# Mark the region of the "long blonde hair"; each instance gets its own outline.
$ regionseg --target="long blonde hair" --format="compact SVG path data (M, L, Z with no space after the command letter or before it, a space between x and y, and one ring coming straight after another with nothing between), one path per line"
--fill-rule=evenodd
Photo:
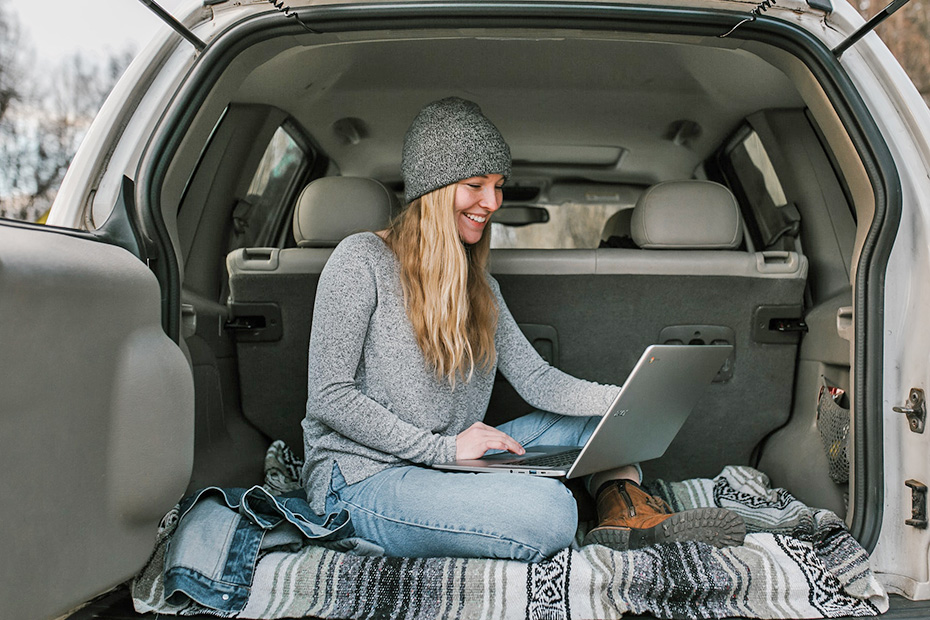
M398 258L406 312L413 326L417 342L427 362L434 370L438 379L447 379L454 388L457 379L470 380L476 367L489 372L496 358L494 339L498 315L497 302L485 275L490 245L490 224L477 243L467 246L461 241L455 219L454 208L456 184L451 184L428 193L412 201L388 228L385 240Z

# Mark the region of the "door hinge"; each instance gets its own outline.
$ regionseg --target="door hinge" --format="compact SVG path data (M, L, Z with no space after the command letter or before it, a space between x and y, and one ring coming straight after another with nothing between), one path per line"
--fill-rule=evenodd
M921 434L924 432L926 415L925 399L923 390L918 388L911 388L906 405L902 407L893 406L893 411L906 414L910 430L915 433Z
M926 529L928 524L927 513L927 486L916 480L910 479L905 481L905 485L911 489L912 508L911 506L912 515L910 519L906 519L905 524L921 529Z

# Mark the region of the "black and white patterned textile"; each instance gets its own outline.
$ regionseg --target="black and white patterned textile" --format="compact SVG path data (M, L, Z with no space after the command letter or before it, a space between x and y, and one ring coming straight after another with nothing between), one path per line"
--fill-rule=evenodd
M878 615L888 609L888 596L869 568L868 556L833 513L804 506L783 489L771 488L766 475L747 467L728 467L716 478L654 484L651 489L678 510L704 506L722 506L738 512L746 521L749 534L741 547L718 549L699 543L662 544L642 550L619 552L596 545L566 549L544 563L535 564L498 560L446 558L412 559L357 556L310 545L296 552L276 551L264 555L257 565L248 603L238 618L395 618L407 620L446 619L483 619L574 620L619 618L626 613L651 614L658 618L819 618ZM152 559L132 584L136 611L181 615L211 613L193 603L173 607L165 601L160 572L165 550L178 516L169 512L164 521ZM276 444L265 463L273 488L287 488L296 461L285 447Z

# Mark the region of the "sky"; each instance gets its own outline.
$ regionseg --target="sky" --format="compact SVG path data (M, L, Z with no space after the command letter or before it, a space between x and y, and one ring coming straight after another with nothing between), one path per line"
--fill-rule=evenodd
M35 51L41 60L54 61L79 51L89 55L104 55L130 48L137 52L143 48L158 29L162 27L162 22L144 5L138 0L7 0L6 7L18 16L23 30L24 42L30 49ZM182 0L157 0L160 5L170 12L180 4Z

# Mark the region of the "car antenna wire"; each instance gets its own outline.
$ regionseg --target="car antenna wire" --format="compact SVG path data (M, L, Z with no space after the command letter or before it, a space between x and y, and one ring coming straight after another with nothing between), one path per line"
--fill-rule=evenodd
M776 4L776 0L764 0L760 2L750 11L750 15L736 24L727 32L725 34L719 35L719 38L724 38L728 36L741 26L746 23L755 21L760 14L763 13Z
M319 34L319 32L314 30L302 21L295 11L288 6L284 4L283 0L268 0L276 9L287 17L293 17L304 29L313 34Z

